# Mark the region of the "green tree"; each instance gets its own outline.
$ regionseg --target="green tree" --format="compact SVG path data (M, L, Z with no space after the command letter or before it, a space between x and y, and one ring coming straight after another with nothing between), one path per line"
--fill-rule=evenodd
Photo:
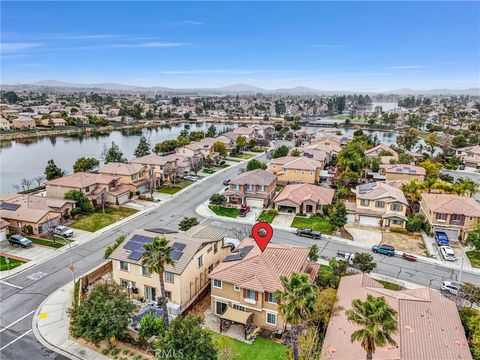
M133 312L135 305L131 302L123 287L113 282L97 284L91 291L87 299L79 303L79 305L68 310L70 317L70 332L76 338L80 337L97 345L100 341L106 340L110 341L111 337L118 337L125 333L127 326L133 319Z
M220 156L224 157L227 156L227 150L226 146L223 142L219 141L217 141L213 143L213 151L214 151L220 154Z
M211 335L207 330L202 329L202 320L200 317L188 314L188 315L175 318L165 333L154 345L157 359L166 360L217 360L217 351L213 343Z
M225 205L226 201L226 197L222 194L215 193L210 196L209 201L211 205L221 206Z
M428 135L427 135L424 140L426 145L427 145L429 150L430 156L433 156L434 153L438 142L439 142L439 139L437 135L433 133Z
M206 137L215 137L217 131L215 126L213 124L211 125L207 128Z
M163 335L166 329L163 318L157 318L154 311L150 311L140 320L139 335L142 339L147 339L153 336Z
M418 140L419 135L419 131L418 130L413 128L409 128L397 137L396 141L398 145L402 147L406 150L409 151L414 147Z
M151 145L150 145L145 137L146 136L141 136L140 140L139 138L139 143L137 147L134 152L134 156L138 158L138 157L142 157L150 154L151 152Z
M280 146L274 150L273 155L272 153L272 158L278 158L282 157L287 156L289 152L289 148L287 146L283 145Z
M126 158L123 158L123 153L120 149L119 146L112 141L111 147L107 149L107 150L104 156L104 162L105 164L111 162L126 162Z
M243 136L238 136L236 140L236 145L240 148L241 152L245 147L247 145L247 141L245 137Z
M480 186L479 183L470 179L458 178L456 184L461 190L462 194L468 193L471 198L474 194L478 192Z
M297 148L293 148L290 153L291 156L295 157L299 157L300 155L301 154L299 149Z
M351 189L348 187L341 184L338 184L336 190L336 196L339 198L345 199L346 198L351 194Z
M466 282L462 284L460 288L459 295L464 299L470 303L470 307L473 307L473 305L480 305L480 286L477 285L472 283Z
M292 329L291 333L292 337L293 356L294 360L299 360L298 346L297 327L304 321L311 317L315 310L317 299L317 287L311 283L307 274L293 272L290 279L284 276L279 277L283 287L283 290L277 290L274 295L280 302L278 306L279 313L283 315L285 322L291 325Z
M184 217L179 223L179 229L183 231L186 231L192 227L199 224L199 222L197 218L195 217Z
M439 164L434 161L430 159L426 159L418 164L419 166L424 168L426 171L426 177L429 178L437 179L439 175L441 167Z
M407 221L406 228L409 232L416 232L420 231L425 221L425 219L423 215L419 214L415 214L410 216L409 216Z
M329 260L329 267L320 267L317 276L316 282L317 286L321 289L329 287L334 288L338 288L339 283L341 277L346 275L346 272L348 265L347 261L341 260L337 260L333 258Z
M77 159L73 166L73 169L75 173L80 172L90 172L92 171L99 166L99 162L97 159L93 158L83 157L79 157L81 158Z
M154 153L158 155L159 154L163 154L171 152L175 150L179 145L178 141L176 140L165 140L164 142L158 143L154 146Z
M171 252L175 249L169 245L169 241L164 237L157 237L150 243L144 245L145 251L142 258L142 265L147 267L148 271L151 273L157 273L159 277L160 289L160 300L163 313L163 317L165 326L168 327L169 323L167 307L167 298L165 290L164 276L165 268L168 265L174 266L175 263L171 256Z
M374 172L378 172L380 168L380 160L377 158L372 158L370 164L371 170Z
M336 227L340 227L344 226L347 222L347 213L345 205L343 201L337 201L334 206L334 210L330 217L330 222L336 226Z
M466 239L466 243L470 245L478 251L480 251L480 222L478 223L477 224L475 230L469 232Z
M377 265L374 260L372 254L364 252L360 252L355 254L353 261L353 267L359 270L364 273L369 273L374 269L375 269Z
M71 200L76 201L77 205L81 210L81 211L86 213L90 213L94 211L94 208L91 202L83 192L79 190L73 189L68 191L67 191L63 197L67 200Z
M202 131L193 131L189 134L188 138L190 142L198 141L203 139L204 137L205 139L205 133Z
M44 172L46 180L52 180L64 176L64 171L58 167L55 163L53 159L49 160L48 161Z
M251 159L247 164L246 170L249 171L255 170L257 169L261 169L265 170L267 168L267 164L261 161L256 159Z
M310 246L308 257L310 260L315 262L319 259L318 250L319 252L318 245L314 244Z
M366 360L372 360L373 355L378 347L384 347L387 345L397 345L392 336L398 331L398 325L396 317L397 313L394 309L390 307L384 297L375 297L369 294L366 300L354 299L352 302L352 309L346 310L347 319L351 322L360 327L360 329L354 331L351 335L351 343L358 341L366 352Z
M2 97L8 102L8 103L13 104L17 103L20 99L20 97L15 93L17 92L11 91L7 91L9 92L5 92Z

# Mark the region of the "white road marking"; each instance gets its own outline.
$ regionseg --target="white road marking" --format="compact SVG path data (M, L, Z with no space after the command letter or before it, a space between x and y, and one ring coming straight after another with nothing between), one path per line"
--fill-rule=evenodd
M32 329L31 329L27 331L10 342L1 348L0 347L0 351L4 350L6 348L22 338L32 332Z
M27 279L34 280L32 281L37 281L46 276L48 274L40 271L32 274L28 276L27 275Z
M0 330L0 334L1 333L17 323L27 317L35 312L35 310L34 310L30 312L13 322L7 326Z
M23 288L23 287L9 283L10 282L5 281L1 280L3 281L0 281L0 283L6 285L22 290Z

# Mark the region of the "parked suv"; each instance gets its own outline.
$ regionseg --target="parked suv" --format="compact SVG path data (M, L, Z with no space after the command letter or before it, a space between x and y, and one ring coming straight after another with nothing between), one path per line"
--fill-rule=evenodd
M447 292L453 295L457 295L458 292L460 287L459 284L449 281L443 281L441 288L442 291Z
M389 256L394 256L395 254L395 250L393 246L389 245L381 245L377 246L373 246L372 249L373 252Z
M438 245L440 246L444 245L448 245L449 244L449 240L447 234L444 232L436 232L435 235L435 239Z
M9 244L13 246L13 245L17 245L23 248L29 247L32 246L33 242L29 239L17 234L13 234L15 235L10 236L9 240Z
M449 246L440 246L440 251L443 258L447 261L455 261L456 259L455 253L453 249Z
M62 226L57 226L54 230L54 234L59 236L66 237L72 237L74 234L73 230L65 226L60 225Z

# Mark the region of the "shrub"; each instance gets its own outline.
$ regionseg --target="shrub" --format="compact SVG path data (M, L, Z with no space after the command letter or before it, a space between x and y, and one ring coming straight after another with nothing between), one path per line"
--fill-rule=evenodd
M73 217L81 213L81 209L78 207L74 208L73 208L70 213L71 217Z
M224 195L216 193L216 194L211 195L210 199L209 200L211 205L223 206L224 205L226 201L226 197Z
M390 231L394 233L407 234L408 232L408 230L404 228L398 227L392 227L391 226Z
M33 229L32 225L27 225L26 228L26 232L29 234L33 234Z
M157 318L153 312L149 312L141 319L140 323L139 336L142 338L149 338L153 336L157 336L163 334L165 330L165 326L164 323L163 318Z
M429 235L430 233L431 235L431 226L427 221L424 225L424 227L425 233Z
M416 232L420 231L425 221L425 217L419 214L414 214L416 215L409 216L407 221L406 228L409 232Z

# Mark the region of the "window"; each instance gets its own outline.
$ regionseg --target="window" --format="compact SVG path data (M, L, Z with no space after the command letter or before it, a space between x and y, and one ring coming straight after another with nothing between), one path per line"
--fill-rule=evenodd
M310 171L310 175L313 176L313 171Z
M401 225L402 223L402 221L400 220L394 219L393 218L392 223L396 225Z
M256 292L252 290L248 289L246 289L244 293L245 296L244 297L248 299L255 300L256 300Z
M141 266L141 275L150 277L151 275L147 267L143 266Z
M238 285L234 285L234 290L236 291L240 291L240 287Z
M305 171L304 173L304 170L301 170L301 174L304 175Z
M119 268L124 271L129 271L129 264L127 262L123 261L119 261Z
M213 264L210 264L208 267L208 273L210 273L213 269Z
M250 184L246 184L246 190L249 191L253 191L254 189L254 185Z
M214 279L213 283L213 287L217 288L222 289L222 281L217 279Z
M172 298L172 293L171 291L167 291L166 289L165 294L166 298L169 300L173 299Z
M218 315L223 315L223 314L226 310L228 305L227 303L216 300L215 303L215 314Z
M174 283L174 273L167 271L165 271L165 281L170 283Z
M360 200L360 205L363 206L369 206L369 200L363 199Z
M375 207L378 208L384 208L385 206L385 202L383 201L376 201L375 203Z
M390 209L393 211L401 211L402 209L402 205L399 203L392 203Z
M233 184L232 187L233 190L239 190L240 189L240 185L236 184Z
M214 243L213 247L214 253L215 255L218 251L218 243Z
M198 257L197 260L197 264L198 268L202 267L203 265L203 255L202 255Z
M127 289L131 289L135 287L135 282L130 281L122 279L120 279L120 283L122 287Z
M276 301L274 297L274 294L270 292L265 292L265 298L266 302L273 303L277 304L276 303Z
M90 187L87 186L85 189L85 192L88 193L90 191Z
M233 304L232 307L237 310L244 311L246 311L246 308L244 306L237 304Z
M260 192L264 192L265 190L265 185L259 185L258 188Z
M266 323L270 325L274 325L275 327L277 320L277 314L268 312L266 314Z
M459 214L453 214L452 216L452 220L457 222L461 221L461 215Z
M145 298L150 301L156 301L156 289L152 287L148 286L145 286Z
M447 216L446 214L442 213L438 213L437 216L437 220L444 221L446 220Z

